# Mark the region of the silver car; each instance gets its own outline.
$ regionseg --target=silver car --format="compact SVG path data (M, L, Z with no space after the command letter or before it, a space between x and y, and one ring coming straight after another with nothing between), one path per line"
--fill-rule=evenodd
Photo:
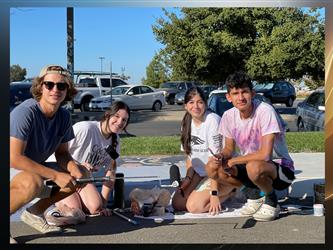
M298 131L324 131L325 115L325 94L323 89L314 91L309 97L307 97L304 101L299 103L296 110L297 121L297 125Z
M121 85L123 86L118 86L112 89L112 100L111 98L110 91L106 93L106 95L92 99L89 104L89 108L92 112L93 110L102 111L107 110L111 105L113 101L123 101L128 105L131 110L151 109L154 111L159 111L165 104L165 98L162 91L157 91L152 87L145 85Z

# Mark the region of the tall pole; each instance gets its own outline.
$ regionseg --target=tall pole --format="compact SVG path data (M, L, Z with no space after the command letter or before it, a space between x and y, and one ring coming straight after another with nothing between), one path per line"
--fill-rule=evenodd
M74 34L74 24L73 7L67 7L67 67L68 71L72 74L72 78L74 81L74 74L73 76L74 70Z
M112 81L112 61L110 61L110 91L111 105L112 103L112 84L113 86Z
M101 75L103 72L103 59L104 61L105 57L99 57L99 58L101 61Z

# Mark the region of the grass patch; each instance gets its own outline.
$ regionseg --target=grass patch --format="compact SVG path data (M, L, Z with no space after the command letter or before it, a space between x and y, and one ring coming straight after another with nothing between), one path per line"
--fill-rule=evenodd
M287 143L288 147L290 153L305 152L325 152L325 137L324 132L288 132L286 138Z
M121 155L125 156L134 155L175 155L184 154L180 150L180 136L144 136L142 137L126 137L121 139ZM324 132L288 132L286 135L286 139L289 150L290 153L303 152L325 152L324 139Z

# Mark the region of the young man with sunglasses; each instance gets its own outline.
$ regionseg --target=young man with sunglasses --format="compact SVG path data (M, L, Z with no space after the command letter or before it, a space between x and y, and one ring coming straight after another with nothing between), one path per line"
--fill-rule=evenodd
M260 221L270 221L279 216L280 210L277 197L275 190L282 190L288 188L294 179L294 164L289 154L285 139L283 124L272 106L253 98L255 94L252 88L252 83L250 78L244 72L240 71L229 76L226 81L227 91L226 98L232 103L234 107L223 114L219 127L220 134L225 138L225 143L223 148L219 157L214 157L206 166L206 170L209 177L215 179L219 182L228 185L241 187L248 199L247 202L240 211L244 215L253 216L254 219ZM237 146L240 154L235 156ZM265 193L262 198L261 193Z
M34 98L28 99L16 107L10 114L10 168L11 172L10 191L10 214L13 214L31 201L36 198L41 198L38 201L24 211L21 216L21 220L42 233L60 232L61 228L47 224L43 214L46 209L56 202L72 194L78 187L75 181L76 178L88 177L88 172L86 168L76 163L69 153L67 142L74 138L74 135L69 112L61 106L64 101L70 101L76 93L70 73L61 66L51 65L43 68L38 76L34 80L31 89ZM46 163L45 161L52 153L55 153L57 164ZM52 189L45 185L45 180L52 180L60 189ZM15 243L14 239L10 237L10 242Z

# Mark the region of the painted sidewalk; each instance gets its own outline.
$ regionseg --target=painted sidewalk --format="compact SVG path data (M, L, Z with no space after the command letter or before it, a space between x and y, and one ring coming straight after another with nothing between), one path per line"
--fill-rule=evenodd
M133 225L114 215L110 217L89 217L85 223L65 228L65 232L58 234L40 234L29 226L11 216L10 228L11 234L19 243L35 243L68 244L72 243L115 244L145 244L150 243L181 244L186 243L197 244L230 244L241 243L245 244L258 243L317 243L321 244L325 243L325 216L315 217L311 209L302 209L298 211L288 211L280 214L280 218L271 222L257 222L248 217L226 218L217 218L170 220L160 222L152 220L138 219L139 225ZM155 180L139 179L125 179L125 199L131 189L135 187L150 188L161 183L169 183L169 168L172 164L176 164L180 167L181 175L185 175L184 156L179 156L140 157L132 156L122 158L117 172L122 172L126 176L160 176ZM325 173L325 153L297 153L290 156L295 160L296 170L296 179L289 191L290 198L284 203L289 206L295 204L312 206L313 183L324 183Z

